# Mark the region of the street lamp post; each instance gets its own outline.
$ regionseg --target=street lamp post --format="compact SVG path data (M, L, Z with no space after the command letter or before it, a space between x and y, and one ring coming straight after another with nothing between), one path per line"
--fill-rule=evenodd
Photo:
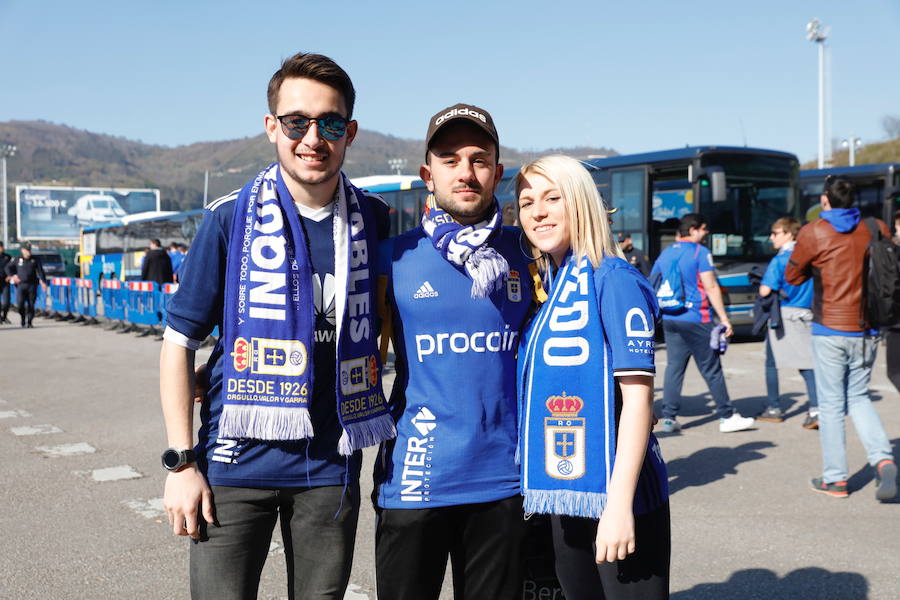
M816 17L807 24L807 38L819 45L818 54L819 59L818 66L819 75L818 88L818 112L819 116L818 133L819 137L818 142L818 169L824 168L825 144L825 136L824 132L825 126L825 86L824 77L825 43L830 31L830 27L823 27L820 21Z
M2 183L2 195L0 195L0 202L2 202L2 216L3 226L2 236L4 247L8 247L8 226L9 228L8 213L7 182L7 158L14 156L16 151L16 146L9 144L0 144L0 183Z
M855 166L855 152L857 148L861 147L861 139L854 136L852 136L848 139L844 139L841 143L842 147L849 149L849 166Z

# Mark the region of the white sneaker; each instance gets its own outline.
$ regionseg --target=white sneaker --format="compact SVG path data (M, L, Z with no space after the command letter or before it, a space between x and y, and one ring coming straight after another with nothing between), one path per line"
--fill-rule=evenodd
M719 430L723 433L735 432L749 429L755 424L755 419L751 417L744 417L735 412L732 416L726 419L724 418L720 419L719 424Z

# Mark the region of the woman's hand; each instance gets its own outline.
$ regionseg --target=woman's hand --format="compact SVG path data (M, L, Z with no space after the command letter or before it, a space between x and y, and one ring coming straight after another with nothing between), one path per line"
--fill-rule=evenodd
M600 518L598 525L596 539L596 560L598 564L605 562L612 562L625 559L628 555L634 553L636 548L634 518L632 511L627 509L617 510L607 506Z

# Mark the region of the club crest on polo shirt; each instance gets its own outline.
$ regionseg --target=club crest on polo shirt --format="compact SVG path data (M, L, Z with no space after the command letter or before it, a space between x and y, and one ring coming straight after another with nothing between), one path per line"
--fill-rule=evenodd
M567 396L565 392L560 395L550 396L545 403L552 416L544 419L545 461L545 473L555 479L571 480L581 478L585 473L585 419L577 416L585 404L579 396Z
M508 274L506 283L507 299L512 302L520 302L522 298L521 278L519 272L515 270L510 270Z

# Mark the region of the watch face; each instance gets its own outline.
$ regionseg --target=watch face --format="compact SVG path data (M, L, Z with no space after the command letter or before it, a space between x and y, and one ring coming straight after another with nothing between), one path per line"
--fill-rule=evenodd
M178 467L181 459L180 455L177 451L169 449L165 451L162 456L162 461L165 468L172 470Z

